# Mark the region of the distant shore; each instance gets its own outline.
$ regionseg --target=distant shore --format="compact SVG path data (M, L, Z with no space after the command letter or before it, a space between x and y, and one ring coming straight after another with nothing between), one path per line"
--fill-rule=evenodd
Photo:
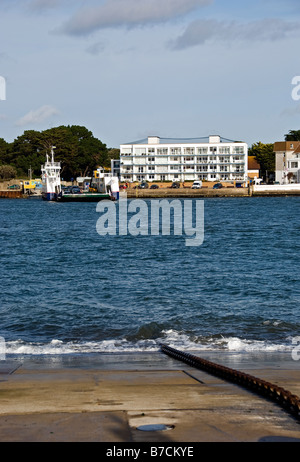
M204 187L200 189L194 189L190 187L171 188L163 187L156 189L146 188L148 189L129 188L125 190L128 199L141 198L147 199L164 198L195 198L242 197L259 197L300 196L300 189L292 188L286 189L273 187L269 189L261 189L250 187L239 188L235 187L226 186L220 189L213 189L213 187ZM41 195L33 196L29 196L21 191L23 190L2 190L0 193L0 199L14 199L41 198Z

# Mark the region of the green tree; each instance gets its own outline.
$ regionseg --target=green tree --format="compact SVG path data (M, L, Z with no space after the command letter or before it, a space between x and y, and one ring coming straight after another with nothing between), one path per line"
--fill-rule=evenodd
M81 176L91 175L93 170L99 166L105 166L110 163L108 156L108 151L106 145L92 135L94 134L85 127L76 125L72 126L62 126L56 127L40 132L33 130L24 131L24 134L18 137L10 145L6 146L5 141L0 142L0 154L5 151L5 163L12 165L17 169L18 175L27 176L30 167L34 176L41 176L41 165L45 163L46 154L50 154L52 146L56 146L55 153L55 160L61 162L62 167L61 174L63 178L67 180ZM1 156L0 161L3 162Z
M7 162L7 158L10 146L11 145L2 138L0 138L0 164L3 164Z
M19 176L27 176L29 168L31 168L34 175L40 176L41 172L41 165L45 159L45 149L43 143L43 134L34 130L26 130L24 134L16 138L12 144L7 158L10 164L16 168Z
M253 144L249 150L249 156L254 156L260 165L263 177L269 176L270 174L275 172L275 161L274 144L266 144L259 142L254 144Z
M110 148L108 151L108 158L109 162L113 159L119 159L120 157L120 149L114 148Z
M16 177L17 173L15 168L10 165L1 165L0 168L0 178L3 179L8 180Z
M50 129L43 132L44 138L44 142L49 151L52 145L56 146L55 153L55 159L61 162L62 168L61 174L63 178L68 179L78 176L84 176L91 175L93 170L99 166L103 166L107 160L107 146L93 136L92 132L85 127L81 126L62 126Z
M285 141L300 141L300 130L290 130L288 134L285 135Z

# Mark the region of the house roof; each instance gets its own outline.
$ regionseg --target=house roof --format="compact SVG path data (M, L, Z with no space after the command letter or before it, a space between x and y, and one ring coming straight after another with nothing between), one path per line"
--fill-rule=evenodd
M292 151L297 150L294 152L300 152L300 151L298 151L300 148L300 142L298 141L285 141L281 142L275 142L274 147L274 152L279 152Z
M300 141L297 147L294 152L295 153L300 153Z
M260 170L260 165L256 159L255 156L248 156L248 170Z

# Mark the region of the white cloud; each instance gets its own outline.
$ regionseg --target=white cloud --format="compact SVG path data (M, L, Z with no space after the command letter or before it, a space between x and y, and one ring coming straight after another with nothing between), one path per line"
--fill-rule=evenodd
M40 123L53 116L59 114L58 110L52 106L48 105L45 105L35 110L32 110L29 112L16 122L17 127L18 126L23 126Z
M98 6L83 8L79 11L62 27L62 31L71 35L86 35L98 29L123 26L132 27L136 27L148 24L155 24L164 22L179 17L206 5L212 4L214 0L119 0L106 0L102 5Z
M299 34L300 26L300 22L290 22L283 20L270 18L244 23L239 23L234 21L200 20L193 21L186 29L183 34L171 43L172 49L184 49L193 46L202 45L209 41L239 42L240 41L274 41L284 39L294 34Z

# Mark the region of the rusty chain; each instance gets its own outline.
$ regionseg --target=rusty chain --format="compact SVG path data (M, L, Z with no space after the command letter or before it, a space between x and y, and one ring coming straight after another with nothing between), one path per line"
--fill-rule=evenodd
M176 359L184 362L194 367L229 381L235 383L269 399L277 403L300 421L300 400L298 396L293 394L285 389L266 381L260 379L251 375L220 365L185 352L180 351L163 344L159 345L163 353Z

